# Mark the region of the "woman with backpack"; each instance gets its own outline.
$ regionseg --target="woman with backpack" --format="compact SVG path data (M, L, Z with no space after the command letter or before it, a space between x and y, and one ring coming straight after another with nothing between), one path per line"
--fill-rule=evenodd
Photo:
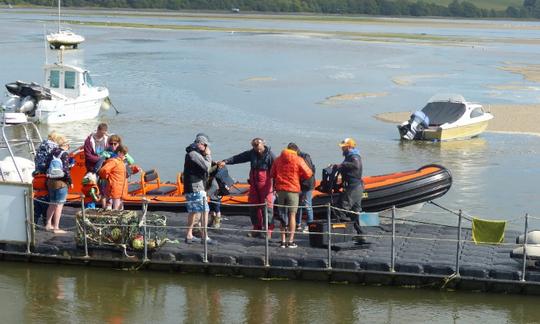
M69 144L66 138L62 135L58 135L56 140L58 147L52 150L50 159L48 164L47 175L47 185L49 197L49 206L47 210L46 230L52 231L56 234L61 234L66 233L65 231L60 229L59 225L62 212L63 206L66 201L69 186L71 186L70 165L69 153L67 151L69 148Z

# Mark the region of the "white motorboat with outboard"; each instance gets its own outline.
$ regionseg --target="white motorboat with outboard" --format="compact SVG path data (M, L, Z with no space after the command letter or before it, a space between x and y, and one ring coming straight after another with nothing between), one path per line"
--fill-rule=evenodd
M409 120L397 126L400 134L401 139L410 140L425 140L442 141L447 140L469 138L477 136L487 129L488 123L493 117L493 115L485 111L481 104L468 102L461 95L436 95L429 100L426 106L422 109L413 113Z
M68 122L86 119L91 119L97 117L102 106L106 108L109 92L107 88L94 86L88 71L81 67L61 63L48 64L44 66L45 76L45 84L29 83L18 81L6 84L8 99L0 106L4 111L5 123L15 123L22 122L28 119L33 122L50 124Z

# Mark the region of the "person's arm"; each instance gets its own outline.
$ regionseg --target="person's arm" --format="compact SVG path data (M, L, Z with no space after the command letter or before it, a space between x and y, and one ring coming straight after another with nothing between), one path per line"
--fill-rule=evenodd
M270 171L270 178L273 179L276 177L276 164L278 163L272 163L272 165Z
M99 201L99 197L98 197L96 188L91 188L89 193L92 198L95 202Z
M204 156L199 153L198 154L196 151L192 151L188 153L192 161L202 170L206 172L208 172L210 168L211 164L211 157L210 155L206 155Z
M130 156L128 152L125 156L125 160L127 161L128 165L131 165L135 163L135 161L131 155Z
M233 156L227 159L225 159L221 162L225 162L227 164L231 164L229 165L243 163L248 162L251 160L251 156L252 150L248 150L246 151L241 153Z
M361 169L362 165L361 164L360 157L356 155L353 155L352 160L353 161L346 161L338 165L340 171L345 171Z
M304 160L300 157L298 157L299 165L300 177L302 180L309 179L313 174L312 170L309 167Z
M62 162L62 164L64 175L64 181L69 185L71 185L72 181L70 173L70 168L71 168L70 164L70 160L69 153L66 151L62 151L59 157Z

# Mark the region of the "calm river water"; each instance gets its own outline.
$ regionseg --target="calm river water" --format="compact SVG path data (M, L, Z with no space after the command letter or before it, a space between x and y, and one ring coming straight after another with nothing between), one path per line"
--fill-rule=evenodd
M337 23L185 17L137 17L96 14L83 15L73 11L66 14L65 19L72 20L218 27L224 31L145 29L73 26L74 30L87 38L81 49L66 51L64 61L86 66L91 71L95 84L108 86L113 102L121 114L106 113L98 120L49 127L41 126L42 136L54 129L67 134L73 141L80 142L102 121L109 123L111 131L122 135L137 163L146 168L158 168L162 178L171 179L182 169L184 149L200 131L210 134L214 159L225 158L249 147L249 139L258 136L265 138L277 153L291 140L311 154L318 168L341 159L337 141L349 135L357 139L363 156L365 175L373 175L417 168L424 164L439 163L449 168L454 176L453 188L438 203L488 219L514 219L528 212L535 215L540 207L536 192L540 178L540 136L487 133L476 139L446 143L400 143L395 125L379 122L372 116L384 112L413 110L422 107L431 96L440 92L461 94L467 99L487 104L508 103L538 103L537 85L522 80L522 76L499 69L507 63L536 64L540 50L536 44L511 45L505 40L522 37L540 39L540 31L499 27L514 24L536 26L540 23L506 22L481 22L490 28L434 27L417 25L343 22ZM540 312L532 304L535 298L498 296L306 283L270 282L86 269L3 264L0 268L0 310L15 321L95 321L123 319L134 322L157 319L167 322L284 322L357 322L470 322L482 320L493 322L535 322ZM56 61L56 53L44 48L43 31L55 29L53 12L33 11L15 12L0 8L0 84L20 80L43 82L42 63ZM456 45L394 41L358 41L344 38L308 35L320 31L334 31L426 34L468 38L490 37L490 43ZM456 224L456 218L426 206L423 213L413 216L439 223ZM359 100L324 102L328 97L353 93L387 93ZM234 29L296 29L297 34L243 33ZM246 180L247 165L230 168L236 179ZM492 86L519 83L530 90L496 90L509 88ZM509 228L522 229L522 219L509 223ZM397 85L394 78L408 79L409 85ZM109 300L122 301L112 307Z

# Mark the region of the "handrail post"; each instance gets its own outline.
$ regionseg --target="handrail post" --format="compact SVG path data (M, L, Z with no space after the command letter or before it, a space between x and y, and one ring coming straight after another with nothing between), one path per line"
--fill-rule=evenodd
M26 253L29 254L31 253L30 249L31 239L31 225L33 217L29 212L30 209L28 205L28 201L29 193L25 189L24 194L24 201L26 220Z
M207 234L208 227L207 229L208 215L209 211L207 211L207 204L208 204L206 195L203 198L203 209L202 214L203 232L201 236L201 238L203 241L203 251L204 249L203 256L203 263L208 263L208 241L207 243L208 233Z
M396 238L395 231L395 216L396 210L395 206L396 205L392 206L392 229L391 248L391 265L390 270L391 272L395 272L395 236Z
M266 232L265 239L265 258L264 263L265 267L269 267L270 266L269 261L269 233L268 214L268 203L265 199L264 212L265 232Z
M328 250L327 248L328 257L327 255L328 260L327 269L331 269L332 268L331 263L331 245L332 241L331 232L331 206L329 203L327 206L327 233L326 233L328 240Z
M461 246L461 240L462 220L462 211L460 208L458 218L458 228L457 237L456 256L456 264L455 262L456 267L455 272L455 276L458 277L460 276L459 268L460 262L459 263L460 258Z
M525 281L526 271L526 259L527 253L526 255L526 250L528 235L528 213L526 213L525 216L524 236L523 247L523 257L522 272L522 276L521 281Z
M86 223L86 214L84 202L84 195L81 195L81 204L82 218L83 223L82 228L83 228L84 246L85 256L83 257L87 258L89 257L88 250L87 236Z

